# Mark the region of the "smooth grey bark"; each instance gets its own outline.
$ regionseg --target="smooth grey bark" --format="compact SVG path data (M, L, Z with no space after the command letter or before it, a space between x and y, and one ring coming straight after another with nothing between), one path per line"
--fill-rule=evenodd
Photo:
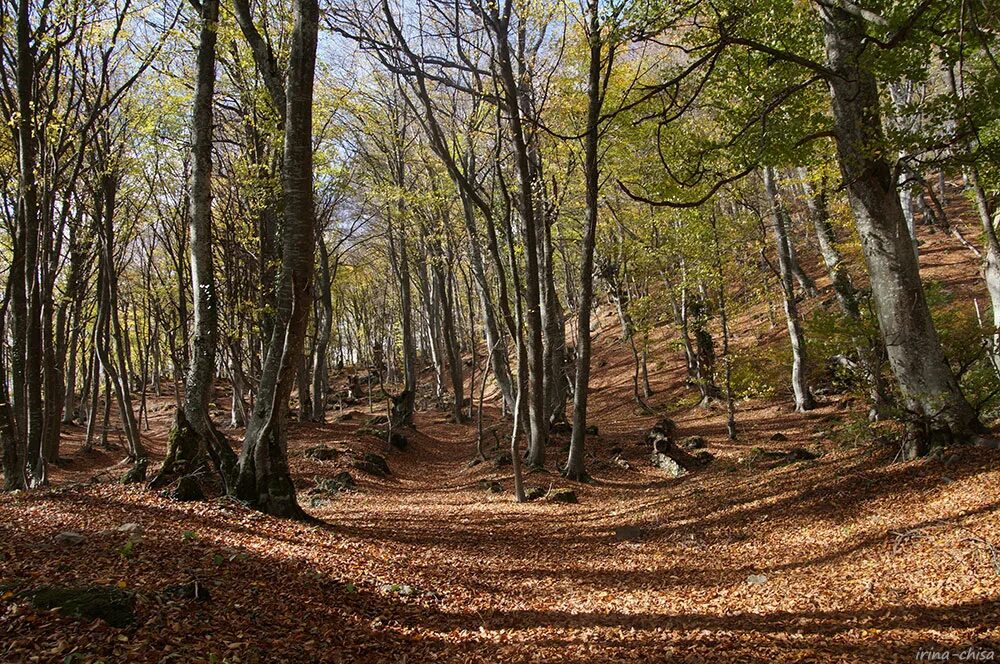
M424 327L427 338L427 349L430 353L435 379L435 395L440 399L445 393L445 364L440 331L442 329L439 297L432 284L433 280L428 271L427 258L430 254L425 230L421 226L421 235L423 247L423 251L419 253L421 258L418 265L418 273L422 299L424 303Z
M319 271L316 284L317 314L315 323L316 327L316 340L313 356L312 379L312 420L316 422L324 422L326 413L327 357L332 328L333 310L331 291L331 275L329 253L325 240L321 233L317 241L319 257ZM404 339L407 334L404 329Z
M454 316L456 302L451 291L450 282L446 277L443 262L446 258L438 246L431 268L433 287L436 299L440 304L443 343L447 359L449 375L453 393L452 406L452 418L457 422L465 421L462 409L464 401L464 382L462 362Z
M581 250L580 285L577 315L576 368L574 380L572 432L564 475L569 479L583 482L587 477L584 461L592 345L590 325L593 302L593 286L594 258L599 208L600 180L599 159L600 117L602 104L601 75L602 41L600 35L599 0L589 0L587 8L589 52L587 94L587 122L584 140L585 206L584 230Z
M463 206L463 214L469 240L470 264L476 284L482 310L487 346L498 351L490 353L490 364L506 408L512 412L514 395L506 347L502 343L501 336L479 242L478 226L475 216L475 210L469 197L460 190L460 195Z
M988 200L980 182L979 171L974 162L965 168L966 176L975 197L977 211L983 228L986 247L981 269L991 302L993 324L991 348L992 360L995 370L1000 371L1000 247Z
M396 202L394 211L397 217L399 229L397 238L395 226L390 219L389 237L390 241L390 252L399 283L400 310L403 364L403 392L391 398L389 438L393 428L411 426L413 421L418 380L416 341L413 322L413 299L410 267L409 248L404 227L404 216L407 211L405 199L400 197ZM393 158L393 176L396 184L402 191L406 183L406 172L405 135L407 122L405 113L399 120L398 140Z
M730 336L726 290L726 277L723 259L721 243L715 214L713 213L710 218L713 235L716 275L718 282L718 300L719 316L722 335L722 348L724 372L723 381L726 401L727 419L727 435L729 440L737 440L737 434L735 412L735 402L733 397L731 375L731 360L729 342Z
M489 247L498 272L500 309L508 324L508 331L512 333L512 320L507 303L506 282L502 263L496 250L496 237L492 230L493 209L475 181L476 172L475 155L472 149L467 149L459 160L441 125L427 86L426 74L419 57L414 53L394 17L388 1L382 0L382 11L397 48L409 64L412 89L424 110L420 119L433 150L445 167L460 196L464 221L469 241L469 258L481 302L488 346L493 349L501 338L484 265L475 213L477 208L487 220ZM506 348L501 348L491 354L491 367L507 409L513 409L513 390ZM472 135L466 134L467 145L472 145ZM387 59L389 54L381 54Z
M885 144L881 122L878 90L875 76L862 62L867 40L860 20L839 7L825 6L820 8L828 66L834 74L828 81L831 92L838 157L872 283L872 296L891 367L900 387L906 407L935 431L961 440L981 427L974 411L962 393L941 347L923 291L911 239L899 201L890 166L878 148ZM908 457L925 452L926 444L918 444L906 452Z
M914 254L919 264L919 249L916 231L916 219L914 207L915 200L913 176L905 166L906 153L902 153L897 156L901 165L897 178L898 197L910 236ZM888 86L889 95L892 102L892 112L888 120L899 130L906 130L915 120L907 110L907 106L911 103L914 92L914 81L904 80L893 83Z
M826 268L842 310L850 317L856 319L860 317L856 292L842 256L836 245L836 239L829 214L826 189L822 183L816 188L808 179L808 171L802 167L799 172L806 195L806 203L814 228L822 259Z
M88 450L92 449L98 415L102 373L100 362L97 356L96 343L99 333L95 325L94 336L94 347L91 354L90 370L91 378L88 384L89 388L89 404L87 408L86 427L86 434L83 449ZM88 392L84 391L84 399L88 398Z
M192 129L189 231L190 269L192 290L194 331L191 339L190 360L186 378L183 411L185 419L197 437L197 444L188 450L179 449L174 443L185 440L185 436L173 435L165 461L153 483L162 482L166 475L176 472L191 473L210 457L228 493L236 463L236 456L227 442L211 421L209 410L215 375L216 352L219 341L218 326L219 314L213 255L212 172L213 115L219 0L201 0L199 44L196 59L195 91L191 124Z
M43 433L42 364L42 337L39 268L39 238L40 222L37 171L38 138L35 123L35 58L30 20L31 4L28 0L19 0L17 4L15 89L18 115L16 123L17 153L19 180L13 259L11 267L13 314L14 355L12 362L14 385L14 413L17 444L25 446L23 460L28 466L28 482L32 487L47 484L47 470L42 448Z
M95 222L98 226L100 252L98 286L98 320L105 333L101 343L96 346L104 374L114 392L127 442L129 457L134 463L134 474L129 478L136 481L144 480L147 457L138 429L138 423L134 412L128 380L128 368L124 346L124 334L119 315L118 298L118 275L115 263L115 252L114 219L119 182L117 173L105 172L100 179L100 192L98 196L98 210L95 214ZM112 147L105 133L103 150L105 159L109 157ZM114 350L112 355L112 341Z
M310 376L312 349L306 347L304 342L304 348L300 358L300 362L298 370L296 374L298 403L297 420L300 422L310 421L312 417L311 381Z
M716 381L715 368L716 353L714 340L709 329L710 310L709 301L704 283L700 283L697 293L685 293L686 317L695 341L694 360L694 377L701 396L700 407L709 408L721 393Z
M503 96L509 116L508 127L513 147L515 168L518 175L517 202L516 206L524 236L525 271L524 280L525 308L524 316L527 329L526 347L528 382L528 420L529 438L527 463L531 466L543 466L548 429L546 419L543 350L537 217L535 209L534 190L536 184L533 177L526 127L522 118L523 88L526 77L515 73L510 45L512 7L506 2L502 13L495 7L489 8L487 24L494 36L496 65L499 71Z
M548 423L565 421L565 414L567 397L565 317L554 283L554 256L551 235L551 220L543 218L542 225L540 255L542 259L541 285L544 353L545 418Z
M836 239L829 214L826 185L822 181L817 188L809 182L807 170L803 168L799 171L805 192L807 207L814 226L822 258L826 267L841 309L848 318L854 321L861 321L861 314L857 292L842 256L836 245ZM863 365L865 377L869 384L872 407L870 413L870 419L879 419L887 402L882 374L881 365L884 358L880 349L876 346L859 339L857 348L858 356Z
M247 384L243 369L241 357L241 344L233 338L229 345L229 372L231 387L231 417L230 426L234 428L246 426L248 419L248 405L245 397Z
M287 406L302 350L311 302L310 296L315 253L315 208L313 186L312 108L319 14L317 0L294 0L294 25L290 40L290 54L286 82L286 99L283 171L284 221L274 329L269 340L258 394L239 459L236 495L260 510L276 516L298 518L306 516L298 503L287 460Z
M807 359L805 338L802 329L793 287L789 245L785 223L787 216L777 190L773 167L767 166L763 174L764 184L771 220L771 228L775 243L778 262L778 275L782 291L785 316L793 357L791 379L796 412L810 411L815 405L807 380Z
M24 461L16 436L13 414L8 390L7 365L6 359L0 352L0 452L4 477L4 490L10 491L19 490L25 488ZM0 339L6 339L5 323L10 299L10 289L9 284L4 295L3 303L0 307Z

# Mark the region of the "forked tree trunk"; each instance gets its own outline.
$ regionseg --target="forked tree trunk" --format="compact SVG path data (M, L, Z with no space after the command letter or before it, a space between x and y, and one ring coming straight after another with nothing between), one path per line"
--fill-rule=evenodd
M280 272L277 284L275 323L268 345L257 398L240 456L236 495L260 510L276 516L298 518L306 516L297 501L296 492L288 467L286 422L288 402L302 350L311 302L310 298L315 246L315 215L313 189L312 107L319 12L317 0L295 0L294 20L286 85L287 104L286 108L283 175L284 215Z
M509 131L513 146L515 166L518 175L517 208L524 237L525 266L524 289L526 309L524 316L527 324L526 347L528 380L527 403L529 439L527 465L539 467L544 464L548 428L546 418L543 357L543 328L540 308L541 304L536 205L534 189L537 185L532 176L527 131L522 116L522 87L527 77L514 72L514 57L511 51L511 26L509 14L501 15L497 8L492 8L488 22L495 38L497 62L505 101L509 117Z

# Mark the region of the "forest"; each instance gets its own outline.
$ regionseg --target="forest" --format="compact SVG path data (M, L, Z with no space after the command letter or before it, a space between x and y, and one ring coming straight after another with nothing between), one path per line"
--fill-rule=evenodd
M0 0L0 338L0 662L714 662L994 661L1000 645L1000 9L992 0Z

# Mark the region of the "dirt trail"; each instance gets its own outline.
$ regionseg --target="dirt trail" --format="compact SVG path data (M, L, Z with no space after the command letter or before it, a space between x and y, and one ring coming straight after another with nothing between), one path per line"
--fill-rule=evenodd
M1000 461L995 450L963 447L939 458L894 465L891 446L852 448L829 440L832 422L850 417L834 400L808 415L790 413L786 403L764 401L740 404L741 441L725 441L722 414L679 407L688 397L678 356L660 347L655 354L668 363L654 374L654 407L672 413L682 435L704 435L716 460L705 471L670 480L649 466L643 434L657 417L637 414L630 402L630 357L607 319L597 336L592 414L600 435L589 439L592 485L574 485L580 504L513 503L509 466L470 465L475 426L450 424L439 411L420 412L407 451L389 451L380 440L357 433L369 413L358 412L350 420L292 427L289 457L307 509L324 524L303 525L266 518L228 500L181 504L140 488L87 480L117 459L112 453L78 454L78 433L69 430L68 465L56 471L54 490L0 497L0 660L140 662L382 662L677 661L696 662L913 661L919 650L1000 649L1000 563L990 545L1000 545ZM137 594L137 623L122 630L30 609L21 590L52 583L118 585ZM384 480L355 472L360 487L312 505L306 490L348 466L337 462L308 460L303 451L317 443L386 454L393 474ZM825 452L819 459L769 468L751 461L762 447L810 446ZM568 486L554 469L565 457L565 434L551 446L548 471L528 475L528 486ZM196 578L211 591L207 602L169 599L163 590ZM153 419L149 446L161 452L170 417L166 397ZM119 525L141 523L143 535L129 552ZM75 530L88 538L76 547L53 544L55 534ZM927 264L944 269L946 256L932 252L940 237L927 245ZM505 492L493 495L478 486L481 479L501 481ZM636 527L636 538L618 542L615 528Z

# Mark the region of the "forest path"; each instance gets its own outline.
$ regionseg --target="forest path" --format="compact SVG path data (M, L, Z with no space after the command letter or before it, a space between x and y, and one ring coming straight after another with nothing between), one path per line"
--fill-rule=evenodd
M53 470L53 489L0 496L0 662L38 661L117 662L661 662L913 661L920 649L959 653L971 645L1000 650L1000 571L993 556L1000 545L1000 461L994 449L954 448L944 457L894 464L895 446L852 445L851 431L870 441L867 421L835 397L810 414L791 413L784 397L740 403L740 440L727 441L723 413L695 409L677 351L662 337L653 346L653 407L677 421L679 436L703 435L716 461L686 478L668 479L650 466L643 434L660 415L639 414L631 400L632 357L608 317L597 332L591 414L600 434L587 440L592 484L567 484L555 470L565 457L565 433L550 446L547 471L527 474L527 486L574 488L579 504L514 503L509 466L467 465L474 455L475 424L451 424L443 411L421 410L407 451L391 451L376 437L357 432L371 414L359 405L350 419L290 426L289 459L303 505L320 522L304 524L272 519L226 499L182 504L145 489L107 481L121 473L118 451L79 452L80 430L67 428L66 464ZM136 625L123 629L31 609L18 593L47 583L116 585L136 593ZM313 461L304 452L318 444L386 455L393 475L383 479L359 473L343 461ZM759 310L735 321L739 348L765 344L784 333ZM960 277L953 254L935 251L945 239L939 235L925 245L924 267L942 279ZM817 460L776 466L758 461L759 449L823 449ZM155 404L147 444L162 455L172 402L166 395ZM315 481L350 469L359 490L311 499ZM210 601L177 600L165 591L195 578L211 591ZM55 544L56 534L71 529L87 538L77 546ZM138 523L143 535L129 548L125 523ZM481 480L500 481L504 493L490 494L478 485ZM635 530L620 541L614 530L623 525Z

